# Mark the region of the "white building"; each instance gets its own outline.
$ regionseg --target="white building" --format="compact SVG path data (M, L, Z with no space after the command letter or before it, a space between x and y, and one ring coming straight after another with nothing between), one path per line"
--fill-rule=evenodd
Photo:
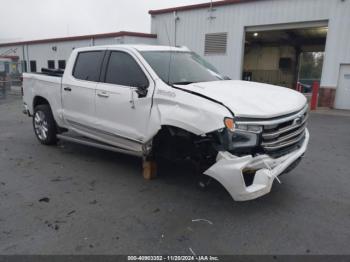
M98 45L119 44L133 44L137 43L150 44L157 44L156 35L141 33L120 31L112 33L89 35L78 36L38 40L9 43L0 44L0 58L3 57L7 58L11 57L14 62L19 62L19 64L23 64L23 71L34 72L40 72L42 68L65 68L66 61L74 48Z
M325 57L323 68L319 101L319 105L338 108L350 109L350 0L227 0L217 2L150 11L152 22L151 33L158 35L158 44L184 45L202 55L222 72L233 79L252 78L252 80L294 87L298 79L299 58L301 53L310 51L314 52L325 51Z

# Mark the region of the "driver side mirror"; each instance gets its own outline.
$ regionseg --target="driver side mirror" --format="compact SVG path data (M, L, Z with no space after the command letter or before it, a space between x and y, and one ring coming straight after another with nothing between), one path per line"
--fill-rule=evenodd
M147 96L148 90L148 86L147 86L140 84L136 84L135 87L135 91L138 95L139 98L142 98Z

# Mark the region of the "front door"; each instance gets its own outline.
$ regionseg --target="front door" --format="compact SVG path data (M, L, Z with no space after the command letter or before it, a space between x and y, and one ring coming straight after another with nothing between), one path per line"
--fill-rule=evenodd
M97 127L109 143L131 150L138 151L142 151L142 144L146 142L147 128L149 121L152 103L152 95L154 87L150 77L147 76L146 72L138 62L137 58L132 54L122 51L109 51L107 54L107 60L105 72L101 82L96 86L96 117L98 121ZM148 91L143 94L136 93L137 87Z
M341 65L340 70L338 85L338 87L336 91L335 108L338 109L343 109L350 110L350 65L348 64L346 65Z

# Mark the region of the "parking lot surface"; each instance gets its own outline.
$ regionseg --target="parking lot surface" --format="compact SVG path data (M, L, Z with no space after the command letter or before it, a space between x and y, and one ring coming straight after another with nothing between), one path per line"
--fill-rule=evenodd
M141 161L136 158L75 144L63 143L50 147L40 145L34 136L30 119L22 114L20 96L8 95L5 100L0 100L0 254L191 254L191 250L198 254L350 254L350 118L345 116L312 114L309 124L311 139L309 150L302 163L291 173L281 177L282 184L275 183L272 192L266 196L254 201L239 203L233 201L223 187L215 184L203 193L196 186L197 180L188 167L172 165L162 167L158 179L146 182L141 176Z

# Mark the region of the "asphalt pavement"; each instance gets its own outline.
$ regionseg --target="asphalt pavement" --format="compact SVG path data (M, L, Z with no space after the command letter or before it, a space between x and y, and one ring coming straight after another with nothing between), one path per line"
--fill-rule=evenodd
M38 143L32 130L31 119L22 114L21 97L11 94L0 100L0 254L178 254L191 255L192 251L199 254L350 254L350 117L325 114L311 114L309 125L311 136L309 149L302 163L291 173L281 177L282 184L275 183L271 193L257 200L248 202L234 202L224 188L215 184L204 192L198 190L196 177L188 166L170 165L161 167L159 177L153 181L145 181L141 174L141 161L137 158L70 143L61 143L57 146L44 146Z

